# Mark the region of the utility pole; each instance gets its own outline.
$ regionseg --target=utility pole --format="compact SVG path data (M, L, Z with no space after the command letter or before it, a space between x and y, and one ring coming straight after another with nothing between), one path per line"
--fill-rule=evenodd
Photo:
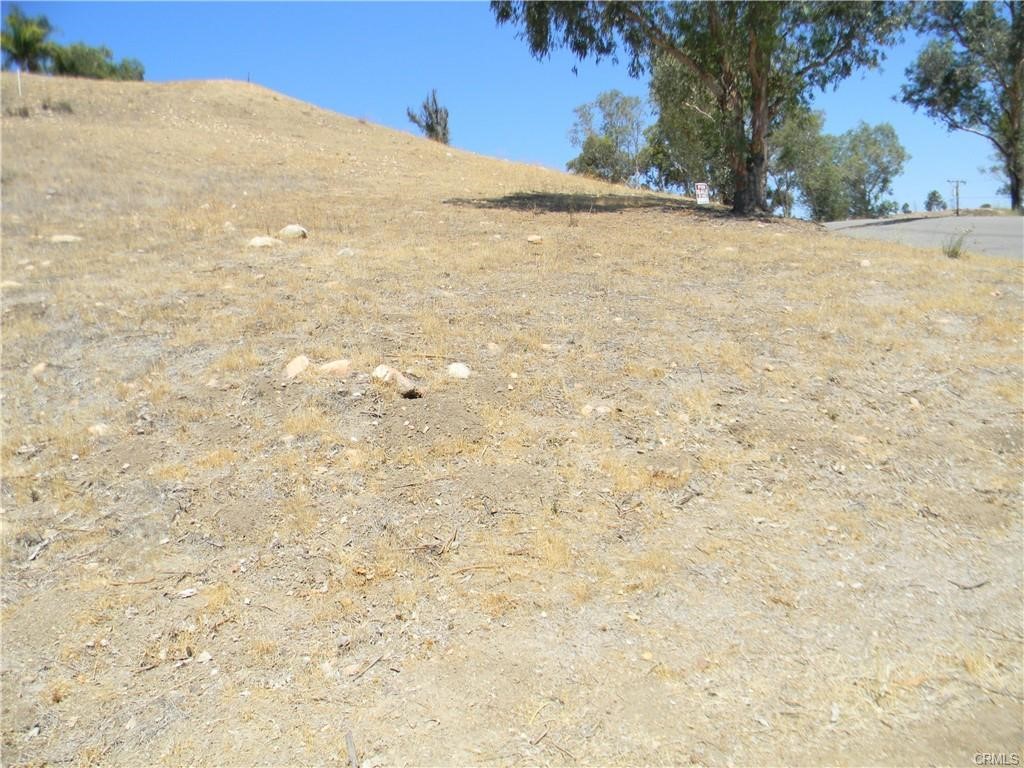
M959 217L960 213L959 194L959 188L960 184L966 185L966 180L955 179L953 180L947 180L947 182L954 185L955 205L955 215Z

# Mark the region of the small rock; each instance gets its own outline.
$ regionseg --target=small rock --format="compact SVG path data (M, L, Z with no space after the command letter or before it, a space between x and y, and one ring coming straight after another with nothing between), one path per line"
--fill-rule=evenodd
M333 376L337 378L344 378L348 376L351 371L351 361L346 359L338 359L318 366L317 370L321 373Z
M395 388L403 398L412 399L421 397L421 393L410 379L396 369L385 364L380 364L372 373L372 377L384 383L395 387Z
M305 355L299 355L291 360L287 365L285 369L285 376L289 379L293 379L308 368L310 361Z
M44 361L37 364L31 369L31 375L34 377L38 377L46 370L48 366L47 362Z
M210 662L212 659L212 654L208 651L204 651L198 655L195 660L197 664L204 664Z
M193 587L191 588L187 588L182 590L177 593L177 597L182 599L186 599L192 597L198 593L198 589Z
M22 284L16 281L10 280L5 280L0 283L0 289L8 289L19 288Z
M110 431L109 425L102 423L97 423L88 427L89 434L95 437L102 437L107 435Z
M922 407L922 405L918 399L914 397L909 397L909 403L912 410L920 410Z
M500 353L502 349L501 345L494 342L488 342L486 346L487 352L491 354L496 354Z
M356 255L357 251L350 247L343 247L337 252L337 256L342 257L351 257Z
M344 648L348 647L351 643L352 639L349 635L340 635L337 641L337 648Z
M860 266L866 268L871 266L871 262L867 259L864 259L860 261Z
M361 670L363 665L358 663L354 663L342 669L342 674L349 677L352 677L358 674Z
M279 240L279 239L267 236L258 236L253 238L248 242L248 247L258 248L271 247L278 245L283 245L283 241Z
M471 373L470 368L463 363L455 362L448 365L447 372L450 377L458 379L468 379Z
M300 225L296 224L289 224L281 229L278 233L278 237L288 239L303 239L308 238L308 231Z
M534 245L538 245L543 243L543 237L538 235L531 235L526 238L527 242Z
M82 241L82 237L69 234L59 234L51 236L50 241L52 243L73 243Z

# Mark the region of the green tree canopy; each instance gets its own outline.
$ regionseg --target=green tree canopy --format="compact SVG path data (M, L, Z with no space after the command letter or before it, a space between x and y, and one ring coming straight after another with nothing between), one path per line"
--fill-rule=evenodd
M644 116L642 100L637 97L626 96L617 90L600 93L594 102L581 105L575 109L576 119L570 131L570 140L573 145L581 148L581 153L566 165L570 171L600 178L614 183L625 182L640 176L639 158L643 144L643 130Z
M945 125L949 131L964 131L984 137L996 148L1008 186L1012 209L1022 211L1021 186L1024 179L1024 14L1021 0L1005 0L1001 2L936 2L920 4L917 19L918 28L938 36L926 46L906 73L908 81L901 89L901 100Z
M410 121L415 125L429 138L444 144L448 144L450 139L448 121L449 114L447 108L440 106L437 96L436 88L424 101L418 114L410 108L407 109L407 115Z
M926 211L943 211L948 209L947 204L938 190L933 190L929 192L924 205Z
M658 189L676 189L693 196L695 183L707 183L712 196L731 204L734 190L733 175L720 128L725 118L719 112L717 103L695 75L675 59L663 54L656 54L651 66L650 99L657 113L657 120L645 131L646 145L639 159L648 183Z
M883 196L892 193L892 180L902 172L903 166L909 157L891 124L885 123L874 126L861 122L857 127L847 132L840 137L836 162L842 169L848 204L848 216L852 218L871 217L889 215L896 204L883 200Z
M724 118L719 129L733 181L733 210L741 214L767 209L767 137L774 122L794 104L807 102L814 89L824 88L848 76L856 67L876 65L880 57L879 45L891 42L904 22L900 4L892 2L837 3L825 2L715 2L711 1L650 3L633 0L625 2L528 2L521 0L492 0L491 7L499 23L511 23L520 26L534 56L542 59L559 47L568 47L578 58L614 56L621 45L628 55L631 74L637 75L650 67L657 51L674 59L702 84Z
M779 137L786 142L780 151L780 156L786 160L780 167L793 175L792 186L799 190L799 199L814 220L829 221L851 218L870 218L891 215L899 209L896 203L884 197L891 192L892 180L901 173L908 156L891 124L870 126L862 122L855 128L839 136L819 133L823 120L821 113L810 113L780 130Z
M15 66L29 72L37 73L46 71L52 53L53 45L48 39L54 30L46 16L27 17L17 6L11 6L3 22L2 32L0 32L0 47L3 53L3 69L10 69Z
M144 69L141 63L134 59L125 59L118 63L114 63L112 51L105 47L94 47L79 42L68 46L54 46L51 69L53 73L58 75L98 79L143 81Z

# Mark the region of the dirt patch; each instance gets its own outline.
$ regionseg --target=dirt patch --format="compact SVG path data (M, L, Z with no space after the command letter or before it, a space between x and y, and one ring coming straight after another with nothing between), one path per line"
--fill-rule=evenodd
M363 764L889 764L970 762L976 753L1019 753L1022 740L1022 267L981 257L958 261L894 246L835 238L805 223L742 220L681 201L472 155L306 106L256 87L236 83L115 84L22 76L25 117L3 121L3 480L2 708L5 763L206 764L348 763L349 732ZM409 373L425 396L407 401L369 375L382 362ZM307 227L310 238L263 250L245 245L292 222ZM349 358L354 373L338 380L316 367ZM284 367L299 354L312 364L291 380ZM70 103L71 113L42 113L41 100ZM452 361L469 366L468 380L447 376Z

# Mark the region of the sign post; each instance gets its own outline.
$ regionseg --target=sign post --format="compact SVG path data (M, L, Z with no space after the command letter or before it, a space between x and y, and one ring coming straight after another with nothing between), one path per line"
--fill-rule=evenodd
M699 205L710 205L709 188L707 183L696 183L695 188L697 203Z

